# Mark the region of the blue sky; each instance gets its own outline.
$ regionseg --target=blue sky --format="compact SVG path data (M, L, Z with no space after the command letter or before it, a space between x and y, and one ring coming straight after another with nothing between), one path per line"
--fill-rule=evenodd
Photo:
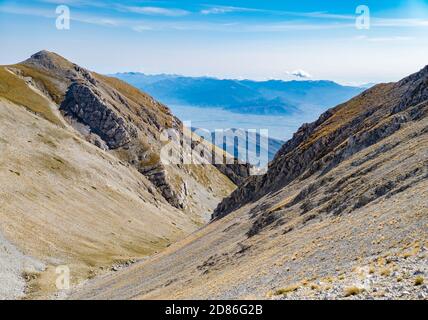
M416 0L331 0L327 1L313 0L258 0L221 1L217 0L145 1L57 0L19 1L0 0L0 38L3 46L0 52L0 64L8 64L23 60L33 53L42 49L54 51L83 66L102 73L137 71L149 73L172 73L190 75L208 75L222 78L283 79L309 78L314 79L328 79L351 84L371 82L395 81L421 68L428 63L428 1ZM71 13L71 30L57 30L55 26L56 15L55 10L60 3L69 6ZM367 5L370 10L370 29L356 29L356 8L360 5Z

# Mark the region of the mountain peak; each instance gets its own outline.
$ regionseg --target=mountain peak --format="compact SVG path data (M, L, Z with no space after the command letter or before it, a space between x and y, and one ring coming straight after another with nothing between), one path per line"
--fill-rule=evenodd
M59 56L55 53L44 49L42 50L38 52L37 52L31 56L31 58L35 58L36 59L41 57L54 56Z
M73 67L73 63L72 63L63 57L56 53L46 50L42 50L32 55L29 59L27 59L24 63L46 68L49 69L59 69L57 68L65 69L69 69Z

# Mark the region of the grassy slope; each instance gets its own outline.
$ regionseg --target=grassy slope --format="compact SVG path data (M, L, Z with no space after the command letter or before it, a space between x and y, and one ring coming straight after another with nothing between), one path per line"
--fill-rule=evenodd
M48 267L47 271L35 277L29 287L33 297L38 297L54 291L55 275L51 266L65 264L70 266L74 283L92 276L100 271L99 267L112 265L115 261L123 261L132 258L140 258L161 248L193 230L195 226L186 215L172 208L163 201L159 195L155 195L159 200L147 192L149 182L134 170L113 157L65 130L4 100L0 100L0 147L2 154L0 161L0 218L2 222L0 232L23 252L45 263Z
M53 111L50 101L30 88L25 82L24 80L6 69L6 67L0 67L0 96L1 96L19 105L23 106L47 119L53 123L57 124L61 123L57 116Z
M390 83L388 84L379 84L368 90L365 94L357 96L347 102L340 105L332 109L333 115L318 128L301 147L301 148L305 149L320 139L330 134L346 124L351 122L355 117L360 116L362 112L377 108L382 104L382 100L376 98L380 96L386 96L391 93L394 83Z

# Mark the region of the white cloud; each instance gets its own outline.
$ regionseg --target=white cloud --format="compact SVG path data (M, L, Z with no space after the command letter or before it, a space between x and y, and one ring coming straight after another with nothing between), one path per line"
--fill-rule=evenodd
M428 27L428 20L426 19L414 18L407 18L409 19L404 18L400 19L388 18L373 18L372 21L371 25L375 27Z
M229 10L225 8L215 7L214 8L206 9L200 11L200 13L204 15L215 14L221 14L231 12L233 12L233 10Z
M161 16L176 17L188 15L191 12L181 9L156 7L152 7L146 6L147 7L131 6L120 6L119 8L124 11L140 14L149 15L156 15Z
M354 15L334 14L326 12L307 12L287 11L275 10L252 8L243 7L223 6L211 6L206 9L201 10L200 13L205 15L212 14L224 14L234 12L254 12L268 14L272 15L287 16L303 17L308 18L336 20L354 20L356 16Z
M305 71L300 69L290 72L288 70L286 73L289 75L299 78L304 79L312 78L312 75Z
M264 10L248 8L241 7L225 6L216 6L214 7L210 7L206 9L201 10L200 13L204 15L215 14L222 14L236 12L257 12L264 11Z
M34 7L28 7L20 6L22 7L10 6L0 6L0 12L22 15L34 16L47 18L51 19L55 19L57 16L53 10L33 8ZM108 26L117 26L122 25L124 21L107 17L97 16L93 15L77 14L72 13L70 17L72 21L76 21L95 25Z
M304 17L311 18L327 19L346 20L355 20L356 16L354 15L333 14L326 12L284 12L284 14L286 14Z

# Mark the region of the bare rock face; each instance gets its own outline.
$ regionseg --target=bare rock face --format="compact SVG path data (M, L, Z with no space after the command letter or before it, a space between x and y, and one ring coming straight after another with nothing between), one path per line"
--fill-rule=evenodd
M396 84L396 88L401 88L402 92L400 103L392 109L392 113L397 113L401 111L410 106L416 105L421 102L428 100L428 65L425 68L418 72L402 80Z
M164 166L160 163L149 164L145 165L141 163L136 155L141 152L149 153L154 151L146 150L139 145L138 128L128 121L116 111L116 107L105 93L100 92L95 86L88 82L77 81L71 84L60 107L66 118L79 122L88 128L90 132L86 135L88 140L100 148L105 145L112 150L121 149L122 153L126 153L130 164L134 166L154 184L165 199L173 206L179 208L184 208L186 204L185 197L180 190L175 190L170 183ZM114 99L127 106L126 100L117 92L113 92Z
M108 102L102 100L100 93L86 85L75 82L71 85L68 90L65 98L59 109L64 112L66 116L75 118L80 122L90 127L92 132L99 136L107 145L111 149L115 149L123 146L130 142L131 136L136 136L136 129L130 125L125 123L125 120L116 114L113 110L111 106L108 106Z
M221 172L225 175L237 185L239 186L239 185L243 184L246 179L250 176L251 165L238 163L237 159L235 164L215 164L215 167Z
M45 74L49 75L56 85L64 91L64 97L60 105L60 110L68 122L91 143L102 149L114 152L118 157L132 165L152 182L162 196L173 206L179 208L185 208L187 195L182 188L173 186L165 168L159 161L159 150L162 145L159 139L160 131L169 127L179 128L179 121L170 113L169 109L138 90L114 79L95 74L75 64L52 52L43 50L33 55L23 63L25 66L40 70Z
M165 167L161 164L157 164L153 166L143 167L139 168L140 172L146 176L158 189L164 198L172 205L177 208L181 209L185 208L187 203L186 199L187 195L183 190L175 190L170 183L167 174Z
M293 138L284 144L271 163L267 174L259 177L251 177L227 198L220 203L213 214L213 218L219 218L235 210L245 204L259 199L265 195L273 193L283 188L296 179L305 179L317 173L325 174L354 154L390 136L402 128L406 123L417 120L427 115L428 95L428 66L424 69L396 83L383 84L374 87L345 103L327 111L316 121L310 124L304 124L293 137Z

